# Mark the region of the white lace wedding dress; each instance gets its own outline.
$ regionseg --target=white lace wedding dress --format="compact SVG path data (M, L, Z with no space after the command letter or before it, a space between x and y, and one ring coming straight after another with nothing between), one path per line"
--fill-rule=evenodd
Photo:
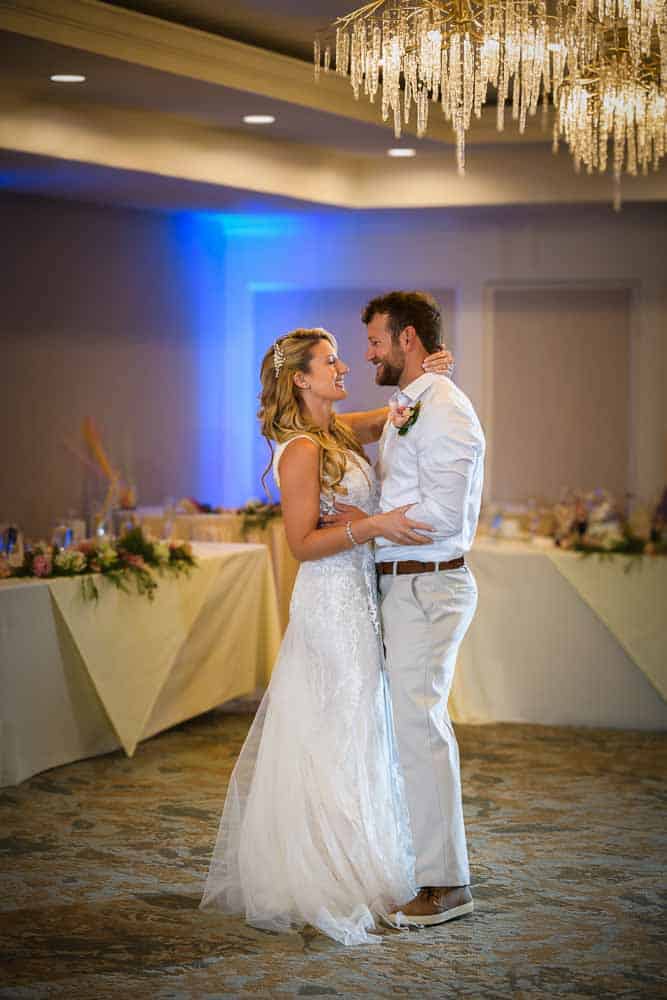
M268 689L260 705L231 778L201 907L216 907L228 913L242 913L252 926L278 931L309 923L344 945L378 942L374 920L415 895L414 860L408 814L396 755L387 682L383 670L374 563L369 544L325 558L300 564L291 602L290 619ZM349 492L339 498L372 513L377 500L374 470L351 452L343 484ZM276 448L274 472L278 481L278 462L288 442ZM321 511L330 509L323 495Z

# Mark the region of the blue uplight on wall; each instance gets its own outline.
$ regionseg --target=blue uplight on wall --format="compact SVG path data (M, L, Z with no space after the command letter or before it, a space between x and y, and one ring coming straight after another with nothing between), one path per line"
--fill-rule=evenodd
M187 319L197 351L198 473L196 496L210 503L241 507L249 497L263 493L257 468L259 369L255 323L255 296L262 291L277 291L295 287L271 278L274 266L303 226L303 218L290 214L248 212L244 213L184 213L173 216L173 230L183 264Z
M196 494L199 499L214 504L223 503L223 476L224 454L222 419L222 372L224 365L224 264L225 242L224 230L217 215L201 213L183 213L173 216L172 223L181 261L184 292L187 300L184 306L184 317L188 324L197 355L196 368L197 403L193 408L197 413L196 443L198 452Z
M197 496L216 505L241 506L251 497L262 496L261 474L269 451L261 436L257 419L260 361L274 338L310 320L312 309L300 299L301 291L325 286L334 280L341 263L336 253L341 227L350 230L349 212L330 211L296 212L259 211L249 202L247 211L229 213L184 213L173 217L174 231L183 265L187 302L187 320L197 352L198 469Z
M222 227L225 237L231 240L273 240L293 236L300 227L300 218L290 214L268 213L233 213L217 216Z

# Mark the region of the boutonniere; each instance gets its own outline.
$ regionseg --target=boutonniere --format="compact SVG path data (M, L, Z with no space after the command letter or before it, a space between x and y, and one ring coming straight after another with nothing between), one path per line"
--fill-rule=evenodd
M409 430L416 422L419 416L421 405L420 400L413 406L404 405L397 401L390 401L390 411L389 418L391 422L398 430L398 435L403 436L407 434Z

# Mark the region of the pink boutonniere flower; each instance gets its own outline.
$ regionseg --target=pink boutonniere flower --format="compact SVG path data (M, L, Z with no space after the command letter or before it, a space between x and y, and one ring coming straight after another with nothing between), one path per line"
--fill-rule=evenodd
M397 399L391 399L389 402L389 419L393 426L397 428L400 436L407 434L411 426L415 423L418 418L421 406L421 402L418 401L414 406L408 405L399 398Z
M399 428L405 425L411 416L411 408L407 406L395 405L390 409L389 419L393 426Z

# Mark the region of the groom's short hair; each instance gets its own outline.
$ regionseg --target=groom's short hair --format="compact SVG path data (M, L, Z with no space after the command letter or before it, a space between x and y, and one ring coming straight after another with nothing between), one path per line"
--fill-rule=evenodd
M394 340L398 338L402 330L409 326L413 326L423 346L428 353L433 353L438 350L441 344L441 312L437 301L427 293L419 291L393 291L370 300L362 312L362 322L367 325L378 314L387 314L389 326Z

